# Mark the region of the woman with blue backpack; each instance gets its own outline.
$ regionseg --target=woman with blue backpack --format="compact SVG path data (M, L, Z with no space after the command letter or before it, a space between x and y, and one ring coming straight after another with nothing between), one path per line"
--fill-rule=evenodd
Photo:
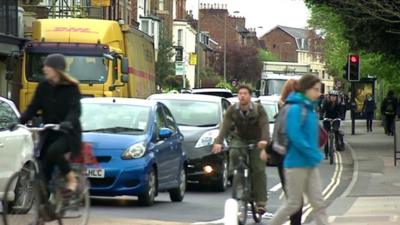
M301 209L303 204L303 194L305 194L314 210L315 221L317 225L324 225L329 224L326 212L326 207L322 193L321 180L318 167L323 159L319 146L319 128L318 117L315 108L315 103L319 98L321 91L321 81L317 76L311 75L305 75L299 80L298 87L298 91L291 93L286 100L287 107L285 128L287 143L285 147L285 155L283 165L285 172L287 199L283 206L281 207L270 222L269 225L279 225L285 223L287 219Z

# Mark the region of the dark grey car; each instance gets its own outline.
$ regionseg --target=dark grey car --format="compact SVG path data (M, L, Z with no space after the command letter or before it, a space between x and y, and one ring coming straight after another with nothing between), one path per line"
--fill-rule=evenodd
M215 190L222 191L226 189L228 181L228 158L227 147L221 154L213 154L211 150L213 142L219 132L219 127L222 121L224 113L231 103L224 98L205 95L181 94L157 94L149 97L149 99L159 101L165 104L171 111L180 129L184 136L183 146L188 158L188 182L194 184L198 184L210 186Z

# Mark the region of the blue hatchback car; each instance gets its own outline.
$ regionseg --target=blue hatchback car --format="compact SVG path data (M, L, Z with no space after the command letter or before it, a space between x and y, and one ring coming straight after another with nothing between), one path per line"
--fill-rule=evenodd
M169 109L161 103L154 101L126 98L87 98L81 100L82 106L82 112L81 121L83 129L83 141L92 144L99 165L86 169L91 185L91 196L119 196L124 195L137 196L141 205L152 205L157 194L162 191L168 191L172 201L182 201L186 190L186 156L182 148L183 136L179 130Z

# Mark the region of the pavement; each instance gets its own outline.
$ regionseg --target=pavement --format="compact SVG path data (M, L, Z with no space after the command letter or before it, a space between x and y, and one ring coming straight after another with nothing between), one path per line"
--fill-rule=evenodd
M189 225L189 223L169 222L164 221L148 220L127 219L125 219L105 218L91 218L89 225Z
M349 122L345 122L344 126L346 142L354 160L354 169L353 180L343 194L333 202L328 209L328 213L331 224L346 225L389 225L400 224L400 168L394 166L394 137L390 137L385 135L379 121L375 121L374 131L371 133L366 133L365 123L357 123L355 135L350 135L351 127Z

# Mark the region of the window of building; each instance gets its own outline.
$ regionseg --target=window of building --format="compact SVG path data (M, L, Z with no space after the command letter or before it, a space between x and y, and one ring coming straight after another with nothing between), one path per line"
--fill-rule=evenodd
M164 0L159 0L159 10L164 10Z
M149 20L142 20L141 27L142 29L141 30L147 34L149 33Z
M11 0L0 0L0 33L9 34L13 35L18 36L18 11L17 2L19 1Z
M178 46L182 46L182 43L183 31L184 30L180 29L178 31L178 44L177 42Z
M325 79L325 70L322 70L322 79Z

